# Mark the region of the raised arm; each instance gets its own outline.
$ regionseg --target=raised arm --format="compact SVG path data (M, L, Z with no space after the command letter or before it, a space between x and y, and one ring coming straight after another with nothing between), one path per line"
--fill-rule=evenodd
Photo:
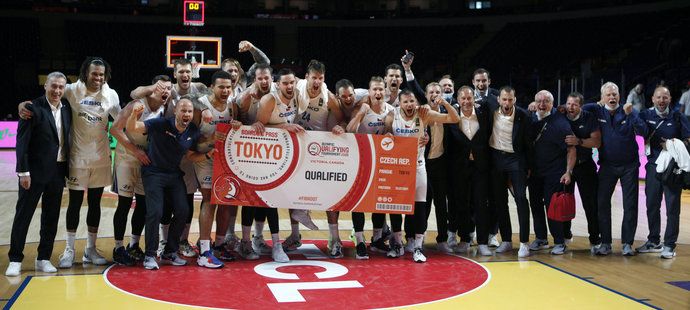
M460 119L459 115L456 109L454 108L446 101L441 97L437 97L436 100L439 104L444 106L448 113L441 113L431 110L426 113L426 119L423 120L426 124L441 123L459 123Z
M136 100L128 103L125 108L120 111L114 121L110 129L110 134L119 142L117 143L121 145L131 153L136 156L139 161L144 165L150 165L150 160L145 152L136 145L131 142L125 133L124 130L129 118L132 113L133 106L140 101Z
M138 121L138 119L144 111L144 107L142 103L138 102L132 107L132 112L127 119L126 130L132 132L144 134L147 132L146 126L145 126L144 122Z
M355 114L352 118L347 126L346 131L352 133L357 133L359 127L363 119L366 115L370 109L369 105L365 103L361 103L359 110L356 110Z

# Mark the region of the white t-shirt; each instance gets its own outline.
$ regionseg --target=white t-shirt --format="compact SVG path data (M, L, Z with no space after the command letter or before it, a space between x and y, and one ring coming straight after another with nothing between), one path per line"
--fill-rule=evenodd
M115 91L109 88L108 84L104 84L99 92L93 93L88 92L86 86L82 81L66 85L65 96L72 108L72 143L70 151L70 168L95 168L111 165L110 142L108 138L108 116L116 117L121 109L118 95Z

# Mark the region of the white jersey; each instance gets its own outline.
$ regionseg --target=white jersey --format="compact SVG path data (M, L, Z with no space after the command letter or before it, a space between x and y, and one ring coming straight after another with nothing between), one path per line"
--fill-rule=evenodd
M390 104L394 107L399 107L400 103L399 102L399 96L396 96L392 98L389 92L387 90L384 96L384 101ZM398 91L398 94L400 94L400 91Z
M142 121L163 117L165 109L164 105L159 106L157 110L153 111L151 109L147 98L138 99L138 101L144 104L144 110L142 114L137 120ZM119 142L116 147L116 155L118 163L127 163L131 164L133 163L139 165L139 160ZM129 132L125 130L125 134L131 143L139 147L144 150L146 150L148 145L147 136L143 134L135 132Z
M395 108L388 104L384 102L381 113L376 113L371 109L369 109L368 113L364 116L356 133L373 134L383 134L385 130L385 119L388 114Z
M307 107L300 113L295 122L303 127L307 130L324 131L328 131L328 115L329 117L328 103L329 93L324 84L322 85L320 94L314 98L310 98L307 89L307 80L300 80L297 84L297 88L301 95L302 102L308 102Z
M72 143L70 151L70 167L77 168L93 168L111 165L110 142L108 138L108 115L115 118L121 110L117 93L109 88L108 84L104 84L98 93L89 93L84 82L78 81L76 83L68 84L65 89L65 97L68 101L72 110Z
M287 123L294 123L296 115L299 113L299 102L297 94L291 99L287 105L282 103L280 96L280 92L279 91L275 92L270 93L274 98L275 102L275 106L272 112L271 116L269 120L268 125L275 125Z
M250 125L256 122L256 117L258 110L258 108L261 97L257 98L251 98L250 106L247 113L241 113L240 119L243 124ZM245 89L241 94L237 96L237 100L238 107L242 99L246 96L250 96L250 92L254 89L250 87ZM276 92L279 90L274 83L270 83L270 88L269 93Z
M165 117L169 117L174 116L174 112L176 104L181 99L182 95L179 94L175 87L173 87L171 93L171 99L166 107L165 113ZM191 97L193 101L198 99L200 97L205 95L196 85L195 83L191 83L190 87L188 91L187 95Z
M393 134L396 136L409 137L414 137L419 138L424 135L425 126L423 122L416 111L412 119L408 121L404 119L400 107L396 107L394 110L394 117L392 125ZM423 167L425 162L424 157L425 147L421 146L418 150L417 163L417 168Z
M220 123L229 124L235 117L232 111L231 105L233 101L229 99L226 104L225 109L221 111L216 109L210 102L208 96L199 97L199 102L207 107L212 112L212 119L210 123L201 122L200 129L201 134L205 137L210 137L216 132L216 125ZM210 139L209 141L197 144L197 151L205 153L214 148L215 143L214 139Z

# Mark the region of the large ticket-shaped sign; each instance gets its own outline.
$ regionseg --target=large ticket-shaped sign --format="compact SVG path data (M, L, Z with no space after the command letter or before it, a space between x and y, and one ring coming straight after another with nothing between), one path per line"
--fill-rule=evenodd
M232 130L228 125L218 124L217 131L227 133L226 140L216 142L217 151L214 159L212 203L216 204L316 210L397 213L409 214L413 212L416 177L417 139L413 138L357 134L347 134L335 135L329 132L309 132L294 134L281 129L269 128L260 136L250 126L243 126L238 130Z

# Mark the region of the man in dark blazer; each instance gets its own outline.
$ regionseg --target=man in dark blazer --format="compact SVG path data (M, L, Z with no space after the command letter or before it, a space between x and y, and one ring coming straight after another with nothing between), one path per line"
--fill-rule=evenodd
M462 86L458 91L458 101L460 105L460 122L449 126L451 140L448 144L450 148L450 165L455 182L449 192L458 192L454 196L457 201L458 210L456 216L460 223L460 234L464 239L468 238L472 228L470 216L474 215L477 234L478 251L480 255L489 256L493 254L489 249L488 244L489 235L491 230L491 211L487 203L489 188L489 179L491 154L488 142L492 131L492 114L487 105L475 105L473 90L467 86ZM461 243L467 250L469 244ZM471 205L475 208L473 215Z
M42 206L40 240L35 267L36 271L53 273L58 271L50 261L56 234L63 189L68 170L71 115L69 104L62 98L66 84L66 76L58 71L48 75L45 85L45 95L34 100L26 107L32 110L33 116L30 120L20 119L19 124L16 149L17 164L16 169L19 180L18 199L11 234L11 244L9 254L10 263L6 271L6 276L19 276L21 272L21 263L24 257L23 251L29 226L39 200L42 196Z
M517 207L520 229L520 249L517 257L529 257L529 248L528 244L530 229L530 212L526 194L527 160L526 156L529 143L527 132L529 128L529 116L526 111L515 104L515 90L511 87L505 86L500 89L499 102L500 106L492 112L492 132L489 140L492 156L492 171L490 176L492 192L489 196L490 203L495 203L502 240L502 242L495 252L502 253L512 250L512 234L506 189L508 181L512 186L512 193Z

